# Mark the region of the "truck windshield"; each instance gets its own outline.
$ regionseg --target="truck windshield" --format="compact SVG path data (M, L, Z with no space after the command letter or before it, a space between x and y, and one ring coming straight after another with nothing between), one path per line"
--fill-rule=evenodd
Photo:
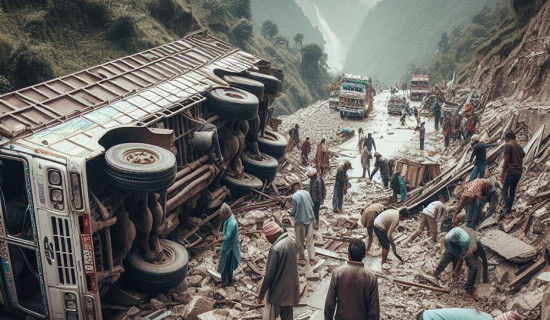
M365 92L364 87L359 86L350 84L342 84L342 90L351 91L356 92L363 93Z

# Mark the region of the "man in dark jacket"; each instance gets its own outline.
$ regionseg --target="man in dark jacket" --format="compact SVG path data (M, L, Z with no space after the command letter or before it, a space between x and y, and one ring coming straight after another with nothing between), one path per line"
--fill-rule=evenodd
M364 139L363 146L367 148L368 151L372 152L373 147L376 152L376 146L375 141L373 138L371 133L368 133L368 135L366 139L365 140Z
M478 178L485 178L486 158L486 144L482 141L480 139L479 135L475 134L471 138L471 144L473 148L469 163L473 163L472 162L475 156L475 165L470 177L470 182Z
M299 125L297 124L296 123L293 132L293 138L294 146L299 149L300 149L301 145L301 143L299 135Z
M506 143L504 149L504 161L500 181L503 185L502 195L503 207L503 214L510 214L514 201L516 188L520 180L523 168L523 158L525 157L525 153L522 147L516 142L516 135L512 132L508 132L506 135Z
M317 174L317 170L314 168L308 168L307 174L310 179L309 189L308 190L311 196L314 205L313 210L314 210L315 222L317 225L319 222L319 217L320 205L324 203L324 200L326 195L326 191L324 182L322 178Z
M420 146L420 150L422 151L424 150L425 132L426 131L425 126L425 122L422 122L420 127L419 138Z
M298 274L296 242L277 224L272 217L263 222L263 231L267 239L272 245L269 251L265 275L261 286L259 295L257 299L257 304L262 304L267 293L267 300L265 306L263 319L275 320L279 317L283 320L293 320L293 306L297 305L300 298L299 279Z
M374 164L375 168L371 174L370 179L372 180L375 174L379 171L380 171L380 175L385 189L389 188L388 187L389 177L389 169L388 162L380 153L376 152L375 153L374 155L376 160Z
M348 182L347 175L347 171L352 168L350 163L351 162L347 161L339 167L337 171L335 185L334 184L333 203L333 213L341 213L342 211L344 193L344 189L347 188Z
M392 198L393 202L397 202L397 195L400 194L401 200L402 202L406 200L407 195L407 191L406 184L404 180L401 176L399 171L395 171L397 172L394 172L390 180L390 186L393 192Z
M376 276L365 268L362 261L365 257L366 251L364 242L359 239L354 239L350 241L348 249L348 262L333 271L331 281L326 299L324 312L326 320L380 320L378 285Z

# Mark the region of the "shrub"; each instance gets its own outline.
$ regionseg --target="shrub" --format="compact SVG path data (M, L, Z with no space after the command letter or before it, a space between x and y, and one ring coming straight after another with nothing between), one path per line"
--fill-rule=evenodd
M202 7L207 10L208 10L211 16L215 16L222 15L224 10L226 9L226 7L223 3L218 0L203 0L202 3Z
M162 0L149 3L148 7L150 11L152 16L154 17L162 23L169 29L173 31L180 36L186 33L190 28L192 24L193 18L191 13L187 12L178 4L173 0Z
M262 25L261 32L262 36L267 39L272 39L278 35L279 31L278 25L274 23L274 22L270 20L265 20Z
M0 76L0 95L8 92L12 91L11 83L8 80L8 79L1 75Z
M227 1L226 1L228 8L229 13L236 17L241 18L245 18L249 20L251 20L252 16L251 11L251 7L250 0L229 0Z
M30 48L25 45L23 45L17 49L13 55L13 68L12 72L18 88L29 86L41 82L45 81L54 77L54 71L49 61L37 50Z
M37 5L44 6L46 5L48 0L0 0L0 6L7 12L9 12L15 9L20 8L26 5Z
M124 15L115 20L109 28L108 34L110 40L114 41L121 40L129 40L137 35L137 30L136 21L132 17L128 15Z
M12 41L4 35L0 35L0 73L6 73L7 69L7 63L13 51L14 47Z
M251 39L253 35L253 24L250 20L243 18L241 18L233 28L232 32L235 38L238 42L242 43Z
M100 1L87 0L83 5L83 10L89 21L91 25L96 27L105 26L110 22L111 16L111 12L106 2L99 0Z

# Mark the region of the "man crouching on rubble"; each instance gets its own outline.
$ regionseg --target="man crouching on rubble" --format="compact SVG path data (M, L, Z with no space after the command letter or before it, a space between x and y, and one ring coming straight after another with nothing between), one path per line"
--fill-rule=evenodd
M467 227L474 229L477 225L481 216L481 212L486 203L489 202L490 206L486 216L489 217L494 213L498 200L498 196L497 189L501 188L500 184L494 177L489 179L476 179L473 181L466 184L463 191L457 208L453 216L452 225L454 228L458 222L458 215L466 203L467 205L467 210L465 222Z
M474 230L466 227L455 227L448 232L444 240L445 250L435 271L428 273L437 278L442 273L449 263L453 262L453 276L457 281L463 260L469 268L466 285L466 298L475 299L474 293L478 267L478 257L481 257L483 261L483 282L488 283L488 270L486 254L481 244L477 244L477 236Z
M298 304L300 297L299 282L297 260L296 242L275 222L274 218L269 218L263 222L263 231L267 239L272 245L269 251L265 274L257 300L257 304L262 304L267 292L268 293L263 316L263 320L274 320L279 317L283 320L293 320L293 306Z
M378 285L376 276L365 268L362 261L366 254L366 250L364 242L359 239L351 239L348 249L348 263L339 267L333 271L329 288L326 299L324 312L325 316L325 320L376 320L380 319Z
M387 257L389 252L390 246L392 247L394 254L402 263L403 261L396 251L396 247L393 238L393 233L396 229L400 221L406 220L409 216L409 210L405 207L399 210L391 209L386 210L382 212L378 215L374 221L373 229L383 249L382 252L382 268L386 268Z

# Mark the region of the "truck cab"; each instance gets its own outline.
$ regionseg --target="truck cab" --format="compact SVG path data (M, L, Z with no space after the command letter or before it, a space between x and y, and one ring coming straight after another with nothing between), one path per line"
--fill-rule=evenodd
M368 77L346 74L341 81L339 95L339 103L338 108L341 118L348 117L357 117L362 120L367 117L372 110L374 92L371 81Z
M427 95L430 90L430 84L428 75L413 75L409 86L410 98L411 101L420 101Z

